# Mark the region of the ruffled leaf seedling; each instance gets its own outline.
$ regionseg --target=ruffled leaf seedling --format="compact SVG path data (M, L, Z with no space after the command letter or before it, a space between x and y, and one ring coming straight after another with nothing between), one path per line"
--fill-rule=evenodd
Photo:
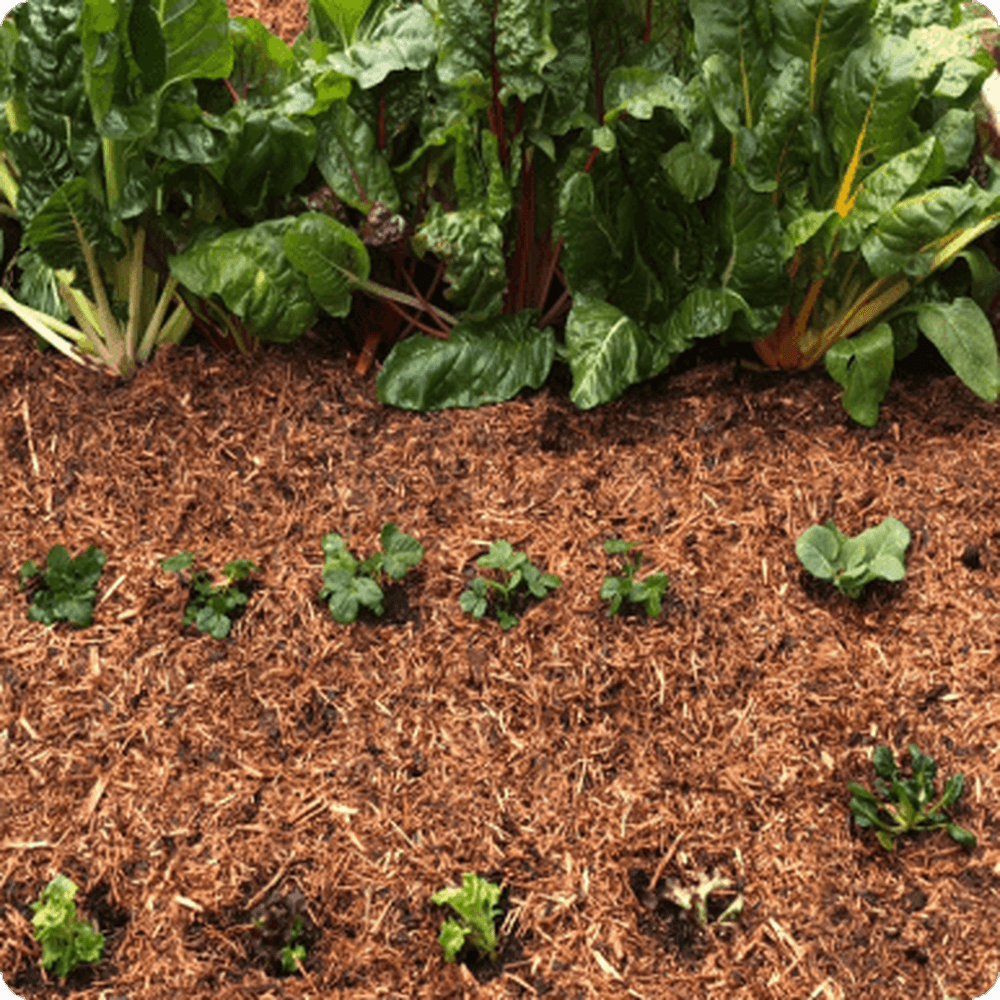
M229 562L223 569L223 574L229 581L228 585L213 586L208 572L201 570L193 573L188 584L191 597L185 609L182 625L191 624L201 632L206 633L217 639L224 639L230 632L232 621L249 601L249 594L237 585L253 573L260 571L261 567L246 559ZM182 571L187 569L193 564L194 556L186 551L161 561L161 567L167 572L175 572L183 586Z
M933 786L937 765L930 757L920 752L915 745L909 744L912 761L912 778L902 781L891 750L885 746L877 747L871 757L876 773L875 787L877 795L857 783L847 782L851 795L850 808L858 827L874 828L880 844L888 851L893 850L895 838L905 833L944 828L954 840L963 846L974 847L977 841L973 834L951 821L945 810L956 802L963 790L964 776L961 772L946 782L942 796L935 802Z
M450 918L445 921L439 936L439 942L444 949L446 962L453 962L467 939L482 955L495 960L497 945L495 931L495 920L501 914L498 905L502 889L469 872L463 875L463 887L447 887L433 895L431 901L436 905L448 905L458 914L459 920Z
M905 572L905 553L912 539L909 531L901 522L887 517L882 523L863 532L855 538L849 538L839 531L831 519L825 525L808 528L797 540L796 552L803 565L813 576L830 582L849 598L856 600L867 583L879 579L896 582L903 579Z
M342 536L338 534L328 534L321 539L324 561L323 574L324 586L319 594L319 599L327 601L332 618L340 624L349 624L355 621L361 606L365 606L378 616L382 616L384 594L379 582L384 583L386 577L396 581L402 579L409 568L420 563L426 551L415 538L400 531L394 522L384 524L381 533L382 552L377 552L361 564L349 551Z
M102 959L105 937L85 922L78 920L74 900L78 887L64 875L58 873L43 891L39 899L29 905L34 913L32 922L36 939L42 944L42 967L47 970L54 965L57 976L62 980L81 962L98 962Z
M459 597L460 606L467 613L478 619L484 616L488 608L488 597L492 589L496 599L495 612L502 629L506 631L518 624L518 617L510 611L512 596L522 583L529 594L540 599L561 585L561 580L558 576L543 573L522 553L514 551L510 543L502 539L492 542L489 553L477 559L477 566L497 571L501 579L478 577L473 580L470 588L462 592Z
M20 591L32 586L35 591L29 610L29 619L50 626L59 620L69 621L76 629L91 626L96 592L94 588L106 561L106 555L93 545L73 560L62 545L55 545L48 553L43 581L41 570L34 561L26 561L19 571Z
M600 593L601 599L610 601L609 616L615 616L625 599L631 603L644 604L648 617L652 618L660 615L662 595L669 585L669 575L662 573L651 574L641 581L634 580L643 560L642 551L637 549L631 558L622 560L621 573L617 576L608 576L604 578ZM625 556L639 545L635 542L626 542L620 539L611 539L604 542L604 549L607 555Z

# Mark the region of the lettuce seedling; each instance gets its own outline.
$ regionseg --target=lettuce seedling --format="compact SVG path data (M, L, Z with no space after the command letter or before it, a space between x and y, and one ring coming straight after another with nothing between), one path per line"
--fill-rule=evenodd
M348 624L356 620L361 605L367 607L380 617L383 613L383 591L378 581L384 582L385 576L394 580L402 579L408 569L422 561L425 550L415 538L400 531L395 523L389 522L383 526L381 533L382 552L377 552L360 564L350 552L340 534L328 534L322 538L321 545L324 555L323 579L325 584L319 595L319 599L328 601L331 616L340 624Z
M653 573L640 582L634 579L643 561L642 551L638 549L630 559L623 559L620 576L605 576L599 596L605 600L610 600L609 615L614 616L620 608L624 599L632 603L644 603L648 617L653 617L660 615L662 595L669 585L669 575L662 573ZM604 549L607 555L624 556L640 544L619 539L611 539L604 542Z
M235 585L248 578L251 573L260 571L261 567L248 560L236 560L227 564L222 571L229 581L227 585L213 587L209 573L197 570L192 576L189 585L191 597L185 609L182 625L193 624L200 632L209 634L217 639L224 639L230 632L232 619L236 612L247 604L249 595ZM181 572L192 565L194 556L186 551L162 561L160 566L167 572L176 572L182 584Z
M493 960L496 956L495 920L500 913L498 904L502 889L471 873L463 875L463 887L448 887L433 895L431 901L436 905L448 905L459 915L459 921L449 918L444 922L439 937L439 942L444 949L446 962L453 962L467 940L481 953Z
M559 588L562 579L552 574L544 574L530 562L524 553L514 552L509 542L502 539L491 543L490 552L477 560L478 567L499 571L502 580L478 577L473 580L470 588L460 593L459 602L463 610L479 620L487 612L489 591L493 590L500 603L494 608L502 629L506 631L514 627L519 620L510 610L511 597L519 585L523 583L530 594L538 598L544 598L549 590Z
M79 888L64 875L58 874L43 891L39 900L29 904L35 915L32 921L36 939L43 945L42 968L48 969L55 965L57 975L61 980L81 962L98 962L102 957L105 937L84 921L78 921L74 899Z
M964 776L961 772L946 782L943 794L935 803L933 786L937 764L911 744L909 750L912 760L912 778L903 782L891 751L887 746L876 747L871 759L877 775L875 786L878 796L862 786L848 781L848 788L852 794L850 809L858 826L875 829L878 840L885 849L891 851L896 837L907 832L945 828L951 837L963 846L974 847L977 843L974 835L951 821L944 811L958 799L963 789Z
M99 578L107 556L93 544L82 554L72 560L64 546L58 545L49 550L43 582L38 580L37 589L29 609L29 619L51 626L58 620L68 620L76 629L91 626L96 592L94 586ZM19 571L20 590L24 590L34 578L41 576L41 571L35 562L28 560Z
M814 577L832 582L841 592L852 599L857 599L863 587L872 580L881 579L892 581L902 580L905 574L905 553L911 539L910 531L896 519L886 518L882 523L863 532L855 538L849 538L839 531L830 519L825 526L815 526L808 529L797 539L796 552L803 565Z

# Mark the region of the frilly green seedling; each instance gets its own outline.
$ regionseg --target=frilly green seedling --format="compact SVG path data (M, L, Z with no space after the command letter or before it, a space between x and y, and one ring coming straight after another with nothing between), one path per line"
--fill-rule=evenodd
M81 962L100 962L106 938L85 922L78 920L74 900L78 887L64 875L58 873L42 892L40 899L30 904L34 915L32 922L36 939L43 945L42 968L48 969L55 965L56 975L62 980Z
M447 962L454 962L458 953L467 940L482 954L491 959L496 957L495 921L500 912L498 905L502 887L490 883L475 874L467 873L463 877L463 887L447 887L433 895L431 901L436 905L448 905L458 914L459 920L449 918L444 922L439 938Z

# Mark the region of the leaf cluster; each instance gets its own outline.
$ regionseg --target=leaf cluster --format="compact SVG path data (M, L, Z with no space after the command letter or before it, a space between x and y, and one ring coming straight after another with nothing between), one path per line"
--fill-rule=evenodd
M184 613L182 624L195 626L200 632L208 634L217 639L224 639L230 632L232 620L247 603L250 596L237 585L262 568L249 560L233 560L221 570L230 583L223 585L213 586L208 571L200 570L193 573L188 584L191 596ZM186 551L161 561L161 567L167 572L175 572L182 581L181 573L193 564L194 558L192 553Z
M614 617L624 600L634 603L643 603L650 618L660 615L662 595L669 585L669 575L662 573L655 573L638 582L635 578L643 561L642 550L636 550L630 559L623 558L619 575L605 577L599 596L604 600L610 600L609 615ZM624 557L640 544L619 539L605 540L604 549L606 554Z
M77 629L91 625L96 592L95 586L106 560L105 553L92 545L82 554L72 560L64 546L58 545L49 550L43 581L38 581L38 586L29 609L29 619L51 626L58 620L67 620ZM20 590L24 589L43 573L35 562L28 560L19 570Z
M342 536L335 533L324 536L321 541L324 558L323 576L324 584L318 598L327 601L331 615L340 625L355 622L361 605L379 616L384 612L383 602L384 594L379 582L384 583L386 577L396 581L402 579L410 567L420 564L426 551L415 538L400 531L395 523L389 522L383 526L381 533L382 550L360 563L349 551Z
M708 899L713 892L729 892L734 889L734 882L716 873L712 877L702 874L697 887L691 888L682 886L672 879L668 879L664 887L655 892L655 900L668 900L683 909L693 913L700 927L707 927L710 922L708 912ZM742 893L738 893L733 902L728 905L714 922L718 924L736 921L743 909L744 901Z
M561 585L561 579L557 575L543 574L522 552L515 552L508 541L502 539L492 542L489 552L477 560L477 566L496 571L501 578L477 577L473 580L470 588L463 591L459 597L460 607L467 613L478 619L487 612L491 590L496 599L494 610L502 629L506 631L517 625L518 617L510 611L511 597L522 584L529 594L540 599Z
M431 901L436 905L449 905L458 915L458 920L450 918L444 922L439 937L439 942L444 949L446 962L453 962L467 940L482 954L493 960L496 956L497 944L495 930L495 922L500 913L498 905L501 893L500 886L492 884L475 874L467 873L463 875L463 887L447 887L433 895Z
M301 916L297 914L289 931L289 943L282 948L280 954L281 965L284 972L291 973L296 972L297 964L305 960L307 953L304 945L295 945L296 940L302 935L302 921ZM252 922L254 927L260 929L264 927L264 921L255 918Z
M875 787L877 794L854 782L847 782L851 794L850 809L858 826L875 829L880 844L888 851L893 850L895 838L905 833L944 828L955 841L966 847L974 847L977 841L973 834L951 821L945 811L956 802L963 790L964 775L960 772L947 781L940 797L935 802L933 785L937 769L936 762L911 743L909 749L912 761L912 777L903 781L891 750L885 746L876 747L872 759L876 774Z
M36 939L41 943L43 948L42 967L48 969L55 965L58 977L62 979L81 962L98 962L102 957L105 938L86 922L78 920L74 900L78 887L64 875L58 873L43 891L39 899L30 905L34 915L32 922Z
M849 538L839 531L830 519L825 526L812 526L797 539L796 552L803 565L814 577L831 582L848 597L857 600L863 587L874 580L900 581L905 576L905 553L912 539L909 530L900 522L892 518L887 518L878 525L863 532L855 538Z

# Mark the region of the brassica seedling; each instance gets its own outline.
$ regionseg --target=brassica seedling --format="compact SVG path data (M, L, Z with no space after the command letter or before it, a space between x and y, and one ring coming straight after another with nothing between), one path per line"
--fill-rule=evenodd
M213 586L209 574L204 570L193 573L190 581L191 597L185 609L182 625L193 624L198 630L217 639L223 639L228 635L235 612L247 604L249 597L235 585L248 577L251 573L260 571L261 567L248 560L233 560L225 566L222 571L229 581L227 585ZM161 561L161 567L167 572L175 572L183 584L181 572L193 565L194 556L186 551Z
M320 600L327 600L331 615L339 624L348 624L356 620L360 606L368 607L376 615L383 615L383 591L378 581L384 582L384 576L398 581L403 578L410 567L419 564L424 556L424 549L416 539L400 531L395 523L389 522L383 526L381 533L382 552L377 552L360 564L348 549L342 535L329 533L320 540L324 558L323 576L324 586L319 594Z
M662 573L655 573L638 582L634 579L643 561L642 551L638 549L630 559L623 559L620 576L605 576L599 596L605 600L610 600L609 615L614 616L620 608L624 599L632 603L644 603L648 617L657 617L661 612L661 597L669 585L669 575ZM611 539L604 542L604 549L607 555L625 556L640 544L619 539Z
M498 904L502 889L471 873L465 873L463 877L463 887L448 887L433 895L431 901L437 905L448 905L458 914L459 920L449 918L444 922L439 937L439 942L444 950L446 962L453 962L467 939L481 953L493 960L496 956L495 918L500 914Z
M912 761L912 778L902 781L891 750L885 746L876 747L871 759L876 772L875 788L878 795L855 783L847 782L851 795L850 808L858 827L874 828L880 844L888 851L893 850L895 838L905 833L945 828L951 837L963 846L974 847L977 841L974 835L952 821L944 811L958 799L963 789L964 775L960 772L948 781L940 798L935 803L933 786L937 765L930 757L920 752L915 745L909 744Z
M64 875L58 874L42 892L40 899L29 904L34 914L32 922L36 939L43 945L42 966L46 970L55 965L57 975L61 980L81 962L98 962L102 957L105 937L84 921L78 921L74 899L79 888Z
M494 591L500 603L495 608L497 618L503 630L509 630L518 623L518 617L509 611L511 596L522 582L534 597L544 598L549 590L559 588L562 579L552 574L543 574L523 553L515 552L509 542L502 539L491 543L490 552L476 560L479 567L499 571L502 580L478 577L473 580L470 588L460 593L459 602L463 610L479 620L487 611L489 590Z
M44 578L29 608L29 619L51 626L58 620L68 620L76 629L91 626L96 592L95 587L106 561L105 553L92 544L83 554L71 559L67 550L62 545L55 545L48 553ZM32 579L43 574L37 564L29 560L23 564L19 572L20 590L24 590Z
M666 886L656 894L656 898L669 900L686 911L693 911L699 926L707 927L709 923L707 906L709 896L714 892L731 890L735 887L732 881L715 873L711 878L703 874L696 888L685 888L668 879ZM735 922L741 913L744 905L744 897L740 892L734 901L720 914L715 923Z
M849 538L839 531L830 519L825 526L815 526L808 529L797 539L796 552L803 565L814 577L831 582L848 597L857 600L863 587L872 580L881 579L892 581L902 580L905 574L905 553L912 539L909 531L901 522L887 517L882 523L863 532L855 538Z

